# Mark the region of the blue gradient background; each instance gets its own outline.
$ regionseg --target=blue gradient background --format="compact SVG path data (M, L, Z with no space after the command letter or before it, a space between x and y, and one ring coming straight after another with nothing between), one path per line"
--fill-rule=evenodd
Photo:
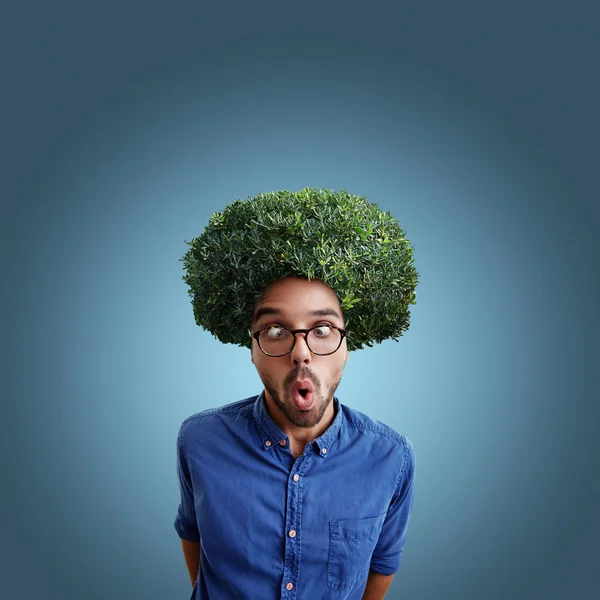
M589 599L597 593L599 483L598 292L598 13L590 3L505 2L494 7L478 2L373 3L223 3L220 7L197 3L57 3L28 2L2 11L0 38L3 64L2 101L2 459L0 597L8 599L189 599L191 588L173 521L179 501L175 457L176 434L183 419L197 411L257 394L263 389L247 350L221 343L195 325L179 259L213 214L232 200L271 190L322 187L363 195L397 217L413 245L420 279L409 331L402 338L351 354L337 396L345 403L391 425L414 441L417 455L416 498L402 564L387 599Z

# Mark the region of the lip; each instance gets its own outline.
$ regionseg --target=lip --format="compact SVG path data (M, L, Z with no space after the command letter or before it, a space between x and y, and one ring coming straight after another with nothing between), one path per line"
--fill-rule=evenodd
M308 393L312 393L314 390L312 384L309 379L306 379L302 380L295 380L293 383L293 387L297 390L303 389L307 389Z
M312 383L308 380L296 380L292 383L291 390L291 398L296 409L300 411L307 411L312 409L314 405L314 396ZM307 389L308 393L304 397L300 393L300 389Z

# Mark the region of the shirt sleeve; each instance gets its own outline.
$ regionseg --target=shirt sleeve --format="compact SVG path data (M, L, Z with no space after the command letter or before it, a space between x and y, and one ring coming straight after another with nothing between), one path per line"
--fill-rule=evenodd
M414 497L415 457L413 445L407 438L403 436L404 446L404 460L394 496L390 504L380 535L378 542L371 559L370 570L383 575L393 575L399 569L401 556L406 538L408 524Z
M200 538L196 516L192 481L189 466L189 462L185 453L183 445L183 428L181 428L178 435L177 442L177 469L181 500L174 523L174 527L181 539L193 542L199 542Z

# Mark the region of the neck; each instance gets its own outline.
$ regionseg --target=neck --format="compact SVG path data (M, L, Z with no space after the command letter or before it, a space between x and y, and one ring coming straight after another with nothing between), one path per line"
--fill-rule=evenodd
M275 404L265 389L265 397L267 410L273 420L279 427L289 438L291 447L302 448L324 433L329 428L335 417L334 402L332 398L321 419L314 427L308 428L299 427L290 422Z

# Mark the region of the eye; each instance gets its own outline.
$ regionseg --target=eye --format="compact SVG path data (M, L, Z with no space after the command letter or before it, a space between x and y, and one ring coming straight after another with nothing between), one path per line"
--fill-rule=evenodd
M329 324L323 324L316 326L316 328L312 330L315 336L319 337L327 337L331 332L331 325Z
M284 336L285 335L285 331L286 330L281 327L277 326L271 326L267 328L265 332L267 336L271 339L276 339Z

